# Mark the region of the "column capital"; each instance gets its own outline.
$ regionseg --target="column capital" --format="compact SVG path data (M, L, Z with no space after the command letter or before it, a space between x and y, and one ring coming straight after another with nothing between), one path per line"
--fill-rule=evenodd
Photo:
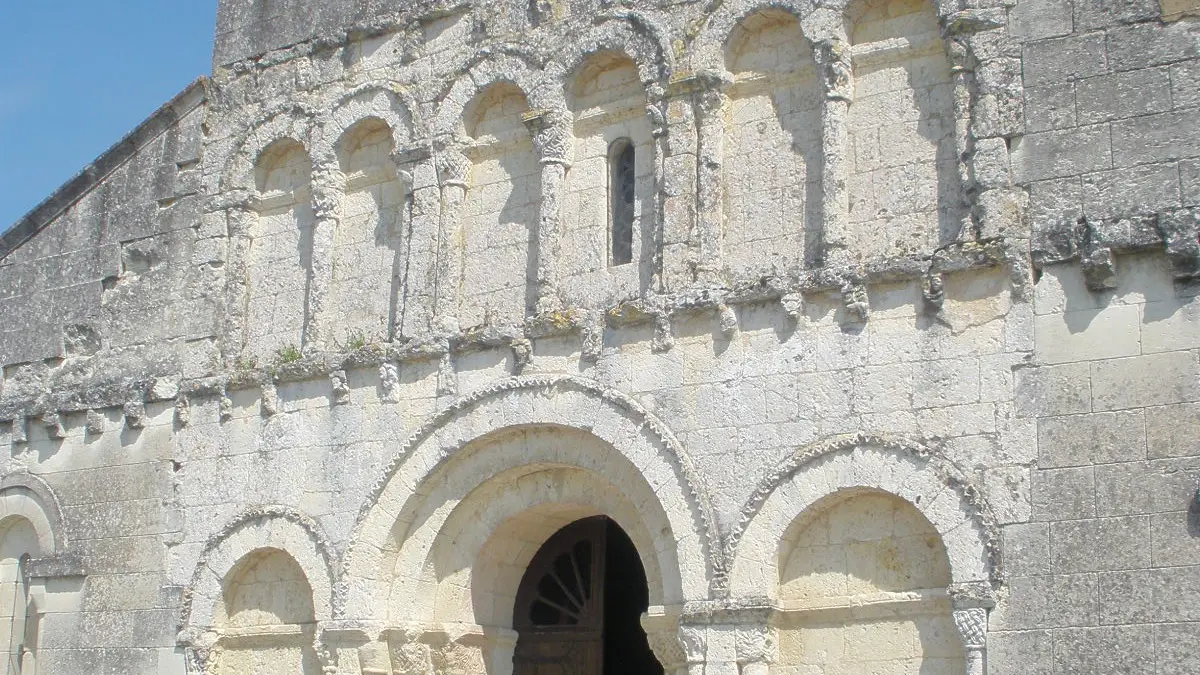
M983 650L986 645L987 619L987 610L981 607L971 607L960 609L955 609L952 613L955 625L962 639L964 647L968 650Z
M774 626L763 624L759 625L736 627L734 635L737 661L741 664L755 663L766 664L773 664L778 658L778 631Z
M522 120L532 137L533 142L542 163L553 163L569 166L572 136L572 116L567 110L555 108L530 110L522 115Z
M466 144L462 139L443 139L435 149L434 156L437 176L442 187L457 186L465 189L467 185L470 162L464 151Z
M337 163L331 161L314 166L312 176L312 203L315 219L320 220L340 220L341 214L342 196L345 190L346 178Z
M840 39L830 39L816 42L814 46L814 58L820 69L826 97L832 100L840 100L849 101L852 96L852 78L853 70L850 44Z

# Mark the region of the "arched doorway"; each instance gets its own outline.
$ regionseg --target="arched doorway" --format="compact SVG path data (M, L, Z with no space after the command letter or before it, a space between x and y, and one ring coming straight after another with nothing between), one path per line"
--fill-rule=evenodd
M639 619L648 607L648 587L642 563L631 540L614 521L602 515L577 521L551 536L532 559L519 585L512 622L519 635L514 655L514 675L662 675L663 670L650 649Z

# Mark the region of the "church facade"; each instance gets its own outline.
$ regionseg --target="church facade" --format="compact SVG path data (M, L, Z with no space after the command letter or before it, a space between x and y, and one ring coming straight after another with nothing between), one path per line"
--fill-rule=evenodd
M1200 672L1200 6L1192 0L430 0L403 2L219 0L213 77L198 80L0 237L0 510L0 652L7 674L436 675L972 675Z

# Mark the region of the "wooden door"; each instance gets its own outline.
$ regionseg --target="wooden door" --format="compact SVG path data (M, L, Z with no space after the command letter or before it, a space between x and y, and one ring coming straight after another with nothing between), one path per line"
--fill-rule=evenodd
M514 626L519 635L514 657L514 675L602 675L603 665L604 590L607 519L602 516L576 522L559 531L546 542L532 560L519 586L514 611Z

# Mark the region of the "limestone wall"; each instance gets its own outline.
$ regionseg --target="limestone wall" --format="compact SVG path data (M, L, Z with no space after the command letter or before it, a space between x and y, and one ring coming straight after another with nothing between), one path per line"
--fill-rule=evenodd
M0 606L0 634L17 635L41 673L508 672L515 588L540 543L574 519L607 514L631 537L647 571L651 608L642 624L670 674L703 663L722 674L1195 672L1200 578L1195 530L1200 376L1195 101L1196 19L1180 3L1019 0L1015 4L865 0L851 3L221 3L214 79L188 90L5 236L0 249L0 447L11 451L0 478L0 582L27 573L25 610ZM613 147L633 146L631 262L613 262Z

